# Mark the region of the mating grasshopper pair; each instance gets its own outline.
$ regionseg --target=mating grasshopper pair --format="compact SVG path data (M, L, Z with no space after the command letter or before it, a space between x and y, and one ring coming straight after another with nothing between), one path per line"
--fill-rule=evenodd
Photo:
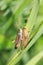
M19 29L15 40L15 48L18 48L20 44L21 41L22 48L25 48L26 44L27 46L28 35L28 31L26 27L22 28L24 29Z

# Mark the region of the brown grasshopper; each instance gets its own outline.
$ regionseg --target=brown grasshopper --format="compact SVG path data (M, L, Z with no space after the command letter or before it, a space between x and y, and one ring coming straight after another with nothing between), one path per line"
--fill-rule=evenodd
M23 29L22 36L22 49L25 48L26 44L27 46L28 36L28 30L25 26Z
M27 46L28 35L28 31L26 27L22 28L24 29L19 29L15 40L12 42L15 42L15 48L18 48L20 44L21 41L22 45L21 43L22 46L22 49L25 48L26 44Z
M17 35L17 36L15 40L15 48L18 48L22 39L22 29L19 29Z

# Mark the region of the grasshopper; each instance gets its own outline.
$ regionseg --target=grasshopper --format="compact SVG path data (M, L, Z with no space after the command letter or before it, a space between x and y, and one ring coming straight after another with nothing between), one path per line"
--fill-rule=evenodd
M25 26L23 29L22 36L22 49L25 48L26 44L27 46L28 34L28 30Z
M18 48L20 44L21 41L22 49L25 48L26 44L27 46L28 36L28 31L26 27L22 28L24 29L19 29L15 40L14 39L13 44L15 41L15 48Z
M19 29L17 35L17 36L15 40L15 48L18 48L20 43L22 39L22 29Z

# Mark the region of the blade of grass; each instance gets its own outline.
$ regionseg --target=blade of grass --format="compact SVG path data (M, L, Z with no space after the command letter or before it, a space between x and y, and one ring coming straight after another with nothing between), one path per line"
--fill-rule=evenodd
M12 16L8 21L9 22L5 23L1 29L1 33L5 33L12 23L12 18L13 20Z
M34 37L34 36L37 32L40 27L43 23L43 17L38 17L38 18L33 31L31 31L30 36L31 38Z
M35 24L38 12L39 8L39 1L38 0L34 0L33 5L33 6L29 19L28 17L28 21L26 25L26 26L29 30L30 32ZM34 18L34 19L33 20L33 18Z
M15 64L11 63L15 61L15 57L16 58L20 55L22 51L21 50L18 52L17 53L14 58L14 55L13 58L10 58L10 63L8 60L9 63L6 65L13 65Z
M36 55L28 62L27 63L26 65L36 65L37 62L42 58L43 58L43 51L41 51Z
M19 3L19 5L14 13L17 18L18 15L18 13L19 15L21 11L33 0L21 0L23 1Z

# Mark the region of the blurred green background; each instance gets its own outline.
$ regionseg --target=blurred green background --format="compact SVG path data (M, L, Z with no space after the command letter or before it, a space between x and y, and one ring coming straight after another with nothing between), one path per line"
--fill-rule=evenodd
M0 0L0 65L43 65L43 0ZM25 47L22 51L20 48L16 49L14 48L15 44L12 43L12 39L13 40L16 38L17 32L19 28L23 28L24 26L28 27L26 28L30 30L29 34L28 34L30 37L30 39L26 47L26 49ZM38 55L40 57L34 57ZM36 61L37 60L39 61Z

